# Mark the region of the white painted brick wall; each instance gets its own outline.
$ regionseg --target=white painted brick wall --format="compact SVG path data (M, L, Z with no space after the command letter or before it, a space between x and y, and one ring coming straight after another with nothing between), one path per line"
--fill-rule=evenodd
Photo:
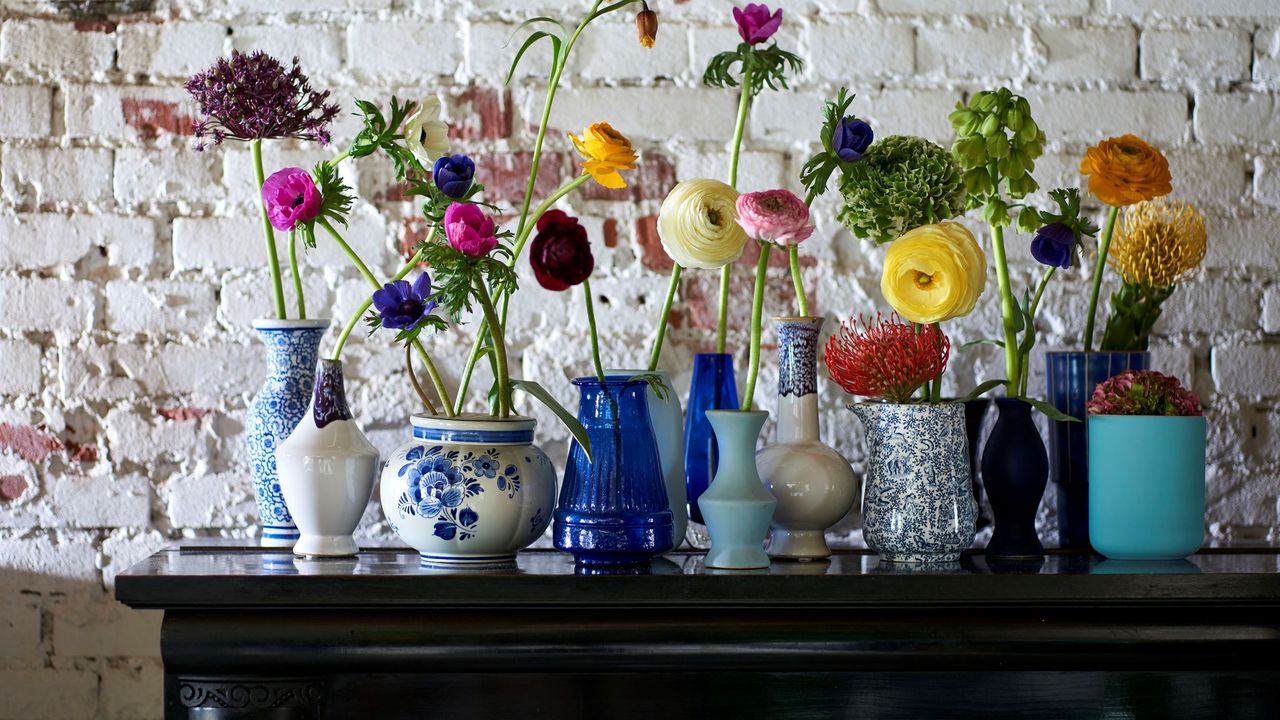
M122 609L108 596L116 574L173 539L186 536L242 536L255 517L243 446L244 408L261 379L261 353L248 323L271 311L251 164L243 145L192 153L183 78L231 49L266 49L286 61L296 54L315 81L345 105L334 135L343 144L358 127L350 100L357 97L481 96L510 115L493 118L452 102L446 115L470 135L454 148L500 161L529 148L541 109L547 46L533 49L508 91L500 87L516 45L502 47L517 24L530 14L563 13L567 4L542 0L174 0L149 13L112 17L72 16L57 9L85 3L9 2L0 31L0 438L17 429L49 439L49 457L29 457L0 444L0 714L29 718L159 718L156 616ZM1029 98L1050 142L1038 174L1043 186L1077 183L1079 154L1100 137L1133 131L1164 148L1173 167L1175 194L1199 204L1210 220L1207 270L1170 299L1153 341L1154 363L1189 380L1211 405L1209 523L1217 536L1262 537L1280 530L1280 232L1280 3L1270 0L800 0L788 3L781 41L807 60L790 94L766 94L752 111L741 168L744 188L797 187L796 173L815 145L822 104L843 83L857 93L854 111L872 121L878 134L919 134L944 144L952 137L946 115L967 92L1007 82ZM567 170L572 152L562 133L605 119L635 139L646 163L672 167L672 179L724 175L736 97L699 85L706 60L738 42L725 3L660 1L658 48L641 50L628 17L609 18L582 37L553 115L547 164ZM666 276L649 268L640 242L661 198L644 194L638 202L571 199L596 243L606 364L639 364ZM588 371L584 314L577 296L541 292L522 269L528 301L513 307L513 363L567 397L566 374ZM877 285L883 250L852 240L833 220L836 202L817 203L819 229L804 251L820 264L804 269L816 305L833 318L882 306ZM415 398L400 378L400 354L358 332L347 353L350 400L371 437L386 451L399 443ZM396 196L384 161L361 161L342 170L362 197L347 237L378 272L391 270L412 208ZM369 290L330 242L304 254L311 314L344 318ZM1075 269L1048 290L1042 330L1044 348L1070 347L1082 324L1085 274ZM823 435L862 467L861 435L835 389L824 382ZM705 308L668 336L667 362L678 368L706 344ZM266 167L311 166L332 150L280 142L266 147ZM963 355L946 387L955 389L999 368L998 355L981 349ZM467 336L455 331L428 341L446 378L456 381ZM997 321L993 302L953 328L958 341L988 336ZM1033 267L1024 236L1013 235L1009 246L1016 283L1029 283ZM549 453L563 454L565 440L548 414L535 408ZM715 277L690 272L686 294L713 294ZM733 347L744 348L744 307L734 306ZM388 538L375 507L361 536ZM767 397L777 373L767 362L761 381ZM1055 523L1048 498L1045 531Z

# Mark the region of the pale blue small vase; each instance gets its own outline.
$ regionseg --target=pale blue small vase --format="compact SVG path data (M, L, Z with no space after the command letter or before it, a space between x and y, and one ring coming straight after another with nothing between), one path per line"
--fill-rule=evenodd
M1106 557L1121 560L1171 560L1184 558L1199 549L1204 538L1206 422L1204 417L1130 416L1097 415L1088 417L1089 463L1089 533L1095 549Z
M756 449L759 436L769 412L762 411L711 410L705 413L713 429L719 453L719 463L711 485L697 500L711 539L711 546L705 558L705 567L740 570L769 567L769 558L762 546L778 501L762 484L756 465Z

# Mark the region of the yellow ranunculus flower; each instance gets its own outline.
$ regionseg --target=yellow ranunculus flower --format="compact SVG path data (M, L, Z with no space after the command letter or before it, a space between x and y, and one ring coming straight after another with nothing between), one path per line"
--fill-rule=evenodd
M637 158L629 139L614 129L606 122L592 124L584 133L584 138L580 139L571 132L569 136L576 148L587 160L580 165L584 168L584 173L589 173L595 181L606 188L617 189L626 187L626 183L619 170L635 170Z
M1167 159L1158 149L1132 134L1107 139L1088 149L1079 166L1080 172L1088 177L1088 191L1106 204L1117 207L1130 205L1165 195L1172 191L1171 176Z
M696 179L678 183L662 202L657 222L658 232L664 248L673 261L684 267L707 269L718 268L739 259L748 237L737 221L736 201L739 194L734 188L720 181L711 179Z
M901 317L915 323L930 324L966 315L971 312L986 285L986 257L974 237L964 226L954 222L918 226L890 244L885 257L880 289L886 300Z

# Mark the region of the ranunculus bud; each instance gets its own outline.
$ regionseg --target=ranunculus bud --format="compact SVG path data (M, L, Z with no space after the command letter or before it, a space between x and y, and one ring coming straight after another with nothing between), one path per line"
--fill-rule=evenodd
M474 178L475 168L474 162L467 156L462 154L442 156L435 162L432 177L434 183L446 196L456 199L463 198L471 187Z
M322 210L323 199L310 174L302 168L291 167L279 170L266 179L261 190L262 199L267 209L268 218L273 227L282 231L291 231L301 224L315 219Z
M542 287L554 291L564 291L583 282L590 276L594 268L594 261L586 231L576 219L559 210L549 210L537 222L537 232L530 246L530 262L536 278Z
M655 43L658 26L658 21L657 14L648 8L647 3L643 3L643 9L636 16L636 23L639 41L642 46L646 48L652 48Z
M445 232L450 245L455 249L470 257L477 258L487 255L497 244L494 221L480 208L473 204L454 202L447 208L444 217Z

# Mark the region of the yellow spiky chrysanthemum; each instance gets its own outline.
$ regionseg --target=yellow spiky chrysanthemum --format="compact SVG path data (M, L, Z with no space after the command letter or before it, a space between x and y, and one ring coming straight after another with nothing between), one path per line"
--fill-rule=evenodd
M1158 287L1168 287L1180 281L1199 267L1206 254L1206 233L1204 217L1189 203L1159 198L1126 207L1110 249L1107 261L1120 272L1125 282Z

